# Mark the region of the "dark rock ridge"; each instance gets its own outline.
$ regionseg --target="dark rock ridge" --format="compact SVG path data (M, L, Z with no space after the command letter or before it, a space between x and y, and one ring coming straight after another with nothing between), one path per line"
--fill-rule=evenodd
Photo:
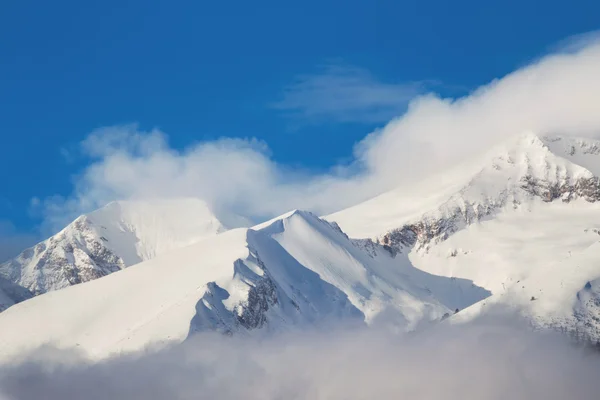
M98 240L91 227L91 222L85 217L80 217L65 231L24 251L16 258L0 266L0 276L14 283L18 283L36 295L55 289L90 281L120 270L125 267L123 260L106 247L102 242ZM30 271L24 270L24 265L30 265ZM27 271L30 276L24 276Z
M278 299L275 285L268 275L257 281L249 290L247 302L245 306L241 306L236 311L237 317L237 322L246 329L253 329L260 328L267 323L267 319L266 314L270 307L278 304Z
M449 236L469 225L480 220L485 217L491 215L510 202L516 209L520 204L515 195L509 196L505 191L494 201L490 200L485 203L474 203L466 200L459 206L457 202L454 207L446 208L444 212L440 212L440 217L427 215L417 222L405 225L400 228L391 230L378 239L377 242L382 244L393 256L407 248L426 249L429 244L446 240ZM525 175L520 181L518 188L530 197L536 197L546 202L551 202L559 199L566 203L578 199L582 199L589 202L600 201L600 182L599 177L581 178L570 184L565 182L554 184Z
M236 260L233 264L233 279L227 288L222 287L216 282L207 283L205 292L196 304L196 312L190 324L189 335L200 332L212 331L230 335L235 333L260 329L277 330L279 325L310 324L319 324L330 323L339 319L364 325L364 315L351 303L346 294L297 261L276 240L268 236L284 225L278 220L272 227L273 231L268 234L261 231L248 231L248 254L245 258ZM236 297L235 303L231 297Z
M232 310L227 309L223 302L231 297L229 293L215 282L208 283L206 291L196 306L196 314L191 322L190 334L208 330L220 332L228 335L243 328L249 330L263 327L267 322L267 311L278 303L278 299L276 287L264 264L255 252L250 254L249 260L257 265L262 271L262 276L251 270L241 258L234 262L234 279L237 278L248 286L248 292L246 300L234 306Z
M551 202L562 197L562 202L568 202L577 198L581 198L589 202L595 202L600 200L600 181L598 177L582 178L575 181L574 184L562 183L550 184L541 180L526 176L521 180L521 188L527 192L542 199L544 202Z

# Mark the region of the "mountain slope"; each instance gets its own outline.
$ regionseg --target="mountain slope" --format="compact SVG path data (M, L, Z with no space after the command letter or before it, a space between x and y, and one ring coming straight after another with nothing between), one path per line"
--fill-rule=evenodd
M130 201L114 202L92 213L81 216L59 233L29 249L24 251L14 259L0 265L0 276L28 289L36 295L96 279L167 252L173 249L182 247L209 236L228 230L213 214L204 202L196 199L178 199L176 200Z
M477 229L458 233L442 244L428 257L420 257L423 265L427 264L429 270L445 273L452 271L493 289L494 295L464 311L457 320L467 320L500 309L514 310L531 319L536 325L584 335L595 340L600 339L600 222L600 205L580 203L581 204L557 205L540 205L524 215L517 213L506 214L495 220L485 222ZM469 254L457 256L451 266L441 260L441 254L455 246L473 249Z
M183 340L191 333L203 331L243 334L284 330L293 327L319 327L334 323L375 324L381 316L399 329L411 329L421 323L438 320L451 312L444 302L451 301L452 295L438 301L434 291L460 291L473 285L469 282L445 278L429 277L434 290L423 287L414 278L428 275L407 265L399 268L395 259L379 245L352 241L335 226L305 212L295 211L267 224L250 229L235 229L212 237L94 281L45 294L14 306L0 314L0 356L7 358L45 343L66 347L78 347L94 357L105 357L114 352L138 350L152 343Z
M598 177L600 162L600 143L593 140L555 137L541 138L531 134L519 136L496 148L482 158L447 177L435 177L446 185L441 188L427 182L405 197L400 189L328 217L358 237L371 237L380 242L395 256L408 258L416 268L435 275L467 279L490 291L493 295L454 316L452 320L469 319L500 307L514 309L524 314L541 326L550 326L569 331L577 330L595 338L600 338L600 289L600 248L598 244L600 228L600 187ZM409 209L399 210L397 205L414 202ZM422 195L424 199L419 205L415 193Z
M442 176L437 176L414 187L395 190L353 207L330 215L326 219L335 221L353 237L367 237L377 239L398 251L414 245L419 247L442 240L470 224L492 216L504 208L525 208L534 200L567 202L577 199L593 202L600 200L600 181L593 171L600 171L600 153L595 150L600 148L600 142L561 138L540 138L530 132L517 136L493 149L481 158L465 164ZM583 160L591 170L574 162Z
M472 303L488 296L488 292L472 285L471 281L461 280L452 280L436 277L415 269L410 262L399 257L395 259L381 246L371 242L351 239L337 226L320 219L309 213L297 212L288 217L279 220L262 229L279 243L284 249L302 264L314 271L323 279L347 294L352 304L364 314L368 323L383 321L388 325L395 325L403 328L414 329L419 322L439 319L444 313L464 305ZM462 299L452 296L459 293L463 295ZM381 316L385 314L385 322Z
M148 218L158 213L123 213L122 206L78 219L79 225L57 240L51 255L68 261L59 272L63 273L75 264L78 276L102 272L104 267L117 266L109 276L23 301L0 314L0 358L7 359L45 343L82 349L92 357L106 357L115 352L139 350L150 344L185 340L191 333L211 331L240 335L262 334L299 327L322 327L334 323L379 325L398 330L410 330L445 319L457 322L479 317L499 307L515 309L541 326L583 333L587 337L600 339L600 196L598 173L599 142L566 138L542 138L528 133L514 138L484 156L445 175L407 190L399 189L322 219L304 211L294 211L249 229L224 230L211 213L205 213L200 225L179 208L182 218ZM71 257L87 255L71 262L63 243L75 243ZM123 269L127 262L140 262L136 267ZM44 273L53 271L38 263Z

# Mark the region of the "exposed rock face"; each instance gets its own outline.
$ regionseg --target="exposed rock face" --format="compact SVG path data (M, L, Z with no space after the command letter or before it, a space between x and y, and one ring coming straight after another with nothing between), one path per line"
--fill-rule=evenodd
M326 280L309 266L317 268L316 262L331 266L338 254L345 255L344 259L350 259L351 253L361 251L354 248L357 244L341 233L337 227L307 212L296 211L282 220L278 220L258 230L247 230L247 245L248 255L233 262L233 276L208 283L202 296L196 304L196 312L190 324L189 335L199 332L214 331L228 335L238 332L248 332L256 330L277 331L293 325L310 325L329 324L340 320L361 326L365 323L365 316L342 289L343 279L332 280L342 288ZM304 253L296 245L307 237L311 244L323 241L330 247L342 246L347 252L335 252L324 260L296 259L285 245L291 245L291 249ZM436 315L446 308L432 298L431 310ZM371 296L365 286L359 290L362 296ZM370 242L373 252L377 246ZM299 231L301 237L295 236Z
M225 303L230 297L230 293L215 282L210 282L205 293L196 306L196 315L191 323L190 334L207 330L212 330L229 335L241 329L249 330L263 328L268 322L267 314L271 308L276 307L279 303L277 286L271 277L265 265L259 257L257 251L252 251L247 260L238 259L234 263L234 279L247 288L247 295L232 307L226 307ZM258 267L260 271L253 270L247 266L248 262Z
M6 279L21 285L30 291L35 295L96 279L117 271L125 267L123 260L107 248L102 238L97 235L87 217L80 217L67 229L45 241L23 252L16 258L0 266L0 275Z
M559 200L566 203L576 200L591 202L600 201L600 158L600 142L573 138L541 138L531 133L526 133L516 137L511 141L493 150L487 157L483 164L465 176L464 181L458 185L459 189L438 207L427 212L419 218L387 232L376 239L394 254L407 247L421 249L426 249L429 243L443 241L457 231L475 222L480 221L506 207L518 208L538 199L548 203Z
M573 184L563 183L550 183L528 176L522 178L521 188L532 195L540 198L546 202L550 202L560 198L565 202L581 198L589 202L600 201L600 182L598 177L582 178L576 180Z
M504 201L490 204L463 204L463 208L457 206L443 213L441 217L436 217L429 215L424 216L422 220L414 223L405 225L401 228L392 230L383 235L378 241L389 251L394 255L406 248L411 248L415 246L419 249L422 248L431 242L438 242L446 239L455 232L472 223L479 221L484 217L489 215L499 208L504 205Z
M377 253L378 248L377 244L371 239L351 239L352 244L357 247L364 251L365 253L371 257L373 257L377 256L378 252Z
M28 289L36 295L96 279L178 248L187 246L205 237L214 235L227 229L212 213L209 207L203 202L197 199L173 199L167 200L113 202L98 210L79 217L60 232L48 239L24 251L14 259L0 265L0 276Z
M261 279L249 290L247 303L241 307L242 312L238 315L237 320L241 326L247 329L252 329L261 328L267 321L266 314L270 307L275 305L278 301L275 285L271 279L268 276L262 279Z
M538 198L546 202L551 202L557 200L567 203L574 200L582 199L588 202L600 201L600 179L594 176L589 178L580 178L571 183L553 183L527 175L523 177L513 193L502 192L496 199L489 199L484 203L471 203L461 198L459 202L452 199L446 204L457 204L452 208L446 206L439 212L426 215L420 221L405 225L400 228L389 231L376 240L394 255L406 248L416 247L418 249L426 248L429 243L436 243L444 240L457 231L494 213L511 202L514 208L519 206L523 198Z

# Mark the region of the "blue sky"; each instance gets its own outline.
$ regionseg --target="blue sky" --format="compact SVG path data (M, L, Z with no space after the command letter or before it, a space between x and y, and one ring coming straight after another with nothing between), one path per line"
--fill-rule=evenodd
M192 143L226 137L255 137L267 143L271 160L287 167L319 172L352 158L353 144L403 111L409 99L423 92L434 91L444 96L458 97L543 55L563 38L600 28L600 4L592 0L558 1L449 2L445 1L320 1L286 2L111 1L97 2L64 1L46 2L4 1L0 6L0 116L2 135L0 145L0 240L29 240L39 235L41 216L32 211L31 198L46 199L54 195L69 196L73 189L73 180L91 161L79 153L79 145L95 128L136 122L142 130L158 128L167 134L171 149L184 149Z

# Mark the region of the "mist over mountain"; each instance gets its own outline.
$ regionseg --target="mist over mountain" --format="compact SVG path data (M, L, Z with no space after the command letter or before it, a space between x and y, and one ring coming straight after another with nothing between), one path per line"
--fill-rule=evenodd
M222 88L211 96L204 74L171 88L177 74L166 74L171 63L185 67L176 57L152 56L147 67L166 69L134 90L124 84L114 93L138 92L147 85L169 85L165 114L183 115L191 106L207 128L201 135L169 137L166 132L193 130L190 121L148 129L134 123L100 127L56 149L69 167L60 175L35 141L8 134L14 143L27 142L27 158L12 144L0 159L17 195L1 199L0 242L0 400L117 399L540 399L591 399L600 391L600 206L600 36L597 31L571 37L512 72L467 91L430 79L398 82L376 76L367 69L333 60L316 72L297 76L268 107L285 121L295 121L285 133L301 139L282 157L274 154L265 135L241 136L268 127L249 94L274 85L261 80L253 61L270 62L292 48L297 55L284 57L286 64L302 66L301 47L290 42L261 56L252 47L286 35L280 26L240 53L235 70L225 80L206 75ZM325 145L325 130L370 125L344 158ZM235 32L236 16L204 36L217 41L226 31L240 44L264 27L257 13L250 19L254 26L242 35ZM108 113L81 116L84 121L126 121L128 113L109 114L112 104L98 87L99 104L89 110ZM231 69L232 44L216 58L205 43L201 63ZM174 52L184 44L167 39L171 33L161 11L160 37L145 46L153 49L168 41ZM13 165L25 165L36 173L14 186ZM85 58L86 72L104 63L101 46L93 46L94 58ZM210 103L174 93L184 86L200 90ZM310 30L315 29L301 13L290 13L283 20L287 26L299 20ZM24 99L35 109L36 97L20 93L8 102L8 109ZM138 111L165 95L164 91L144 97L143 108L127 107ZM55 99L65 110L69 87L60 88ZM195 28L210 22L192 13ZM311 135L302 136L301 124L312 124ZM25 81L4 73L7 85ZM60 74L77 77L79 73L62 68ZM23 122L34 126L43 113ZM244 108L222 110L224 102ZM336 18L353 5L335 9ZM370 16L361 14L357 31ZM134 40L121 34L119 45ZM121 25L107 23L115 35ZM307 158L326 157L326 165ZM22 232L12 219L29 226ZM247 127L239 121L253 113ZM99 39L101 30L89 25ZM245 76L242 66L255 72Z

